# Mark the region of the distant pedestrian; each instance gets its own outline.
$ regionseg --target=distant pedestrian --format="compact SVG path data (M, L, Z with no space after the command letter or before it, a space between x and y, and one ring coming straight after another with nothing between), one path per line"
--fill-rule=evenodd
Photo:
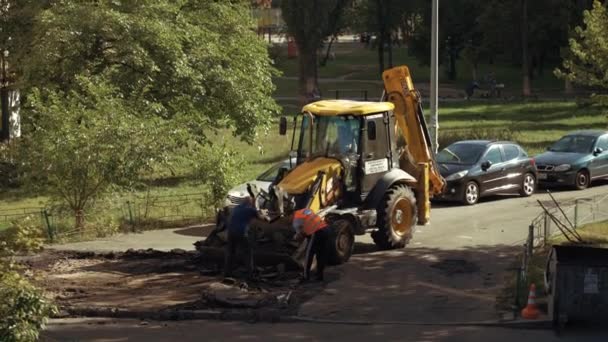
M465 90L466 94L466 98L467 100L471 98L474 94L475 89L480 89L479 85L477 81L471 81L467 86Z
M247 269L247 276L249 280L253 280L255 269L253 255L254 235L250 228L251 221L257 217L262 217L255 208L254 203L254 198L247 197L244 202L233 208L227 226L227 243L225 257L224 277L231 277L234 266L234 260L236 255L241 252L243 256L243 260Z
M328 261L330 248L330 239L328 225L323 218L314 213L311 209L306 208L294 212L293 227L296 232L296 239L307 238L306 253L306 263L304 269L304 280L310 280L310 273L313 259L316 255L317 266L316 275L316 280L320 281L324 281L324 269Z

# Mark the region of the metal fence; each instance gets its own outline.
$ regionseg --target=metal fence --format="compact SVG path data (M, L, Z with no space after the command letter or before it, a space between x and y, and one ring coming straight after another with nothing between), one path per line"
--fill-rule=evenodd
M524 294L527 290L530 262L534 255L535 249L549 246L557 236L562 235L572 242L583 242L577 230L584 225L608 220L608 195L601 195L577 198L573 200L559 202L548 192L550 200L540 201L538 206L542 207L542 212L532 220L528 228L528 234L522 247L520 267L516 268L517 275L514 307L519 308L525 304Z
M207 196L203 193L187 193L189 194L167 195L161 196L150 194L142 196L131 196L114 201L100 204L81 213L85 225L84 230L94 234L100 234L111 233L106 228L111 224L124 230L135 231L145 229L179 227L203 222L213 215L213 210L206 200ZM4 210L0 209L0 232L27 217L39 218L39 225L41 230L50 242L67 239L85 233L82 229L76 228L76 212L61 206L47 207L17 208Z
M40 207L25 207L21 208L17 208L4 210L0 210L0 230L5 229L12 225L14 221L22 219L29 216L38 216L42 215L44 208Z

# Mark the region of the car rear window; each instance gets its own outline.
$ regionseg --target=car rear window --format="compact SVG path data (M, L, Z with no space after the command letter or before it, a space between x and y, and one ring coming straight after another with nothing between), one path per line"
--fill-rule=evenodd
M476 163L479 159L481 155L485 150L486 146L481 144L459 143L455 143L440 151L437 156L436 161L440 163L465 164L471 165Z
M513 145L503 145L503 150L505 154L506 161L509 161L518 158L520 154L520 150L517 146Z

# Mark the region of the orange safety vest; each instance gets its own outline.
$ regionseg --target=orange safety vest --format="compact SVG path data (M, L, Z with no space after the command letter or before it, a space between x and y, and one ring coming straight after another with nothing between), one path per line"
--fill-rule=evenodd
M302 231L305 236L311 236L318 231L328 226L324 219L316 214L311 210L307 208L299 210L294 213L294 226L301 226Z

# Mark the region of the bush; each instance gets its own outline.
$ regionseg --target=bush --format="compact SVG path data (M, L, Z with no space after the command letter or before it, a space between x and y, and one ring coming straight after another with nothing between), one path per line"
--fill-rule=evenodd
M214 145L203 149L201 152L200 162L197 167L197 173L200 180L209 187L210 194L209 198L211 203L217 207L222 206L223 201L227 192L240 180L241 171L244 161L241 155L224 144L220 145Z
M56 312L56 308L47 300L42 291L35 287L4 261L0 261L0 341L7 342L22 342L37 341L39 337L39 332L43 328L48 316Z
M0 241L0 257L10 256L16 253L26 253L39 250L42 248L44 241L42 231L39 220L35 219L31 216L27 216L19 221L12 223L14 224L2 233L2 241Z
M27 217L15 224L2 234L2 241L0 241L0 341L7 342L38 341L39 332L43 327L47 317L55 312L56 308L47 300L42 291L38 289L19 273L11 258L14 254L38 250L43 246L39 227L36 225L36 221L31 217Z

